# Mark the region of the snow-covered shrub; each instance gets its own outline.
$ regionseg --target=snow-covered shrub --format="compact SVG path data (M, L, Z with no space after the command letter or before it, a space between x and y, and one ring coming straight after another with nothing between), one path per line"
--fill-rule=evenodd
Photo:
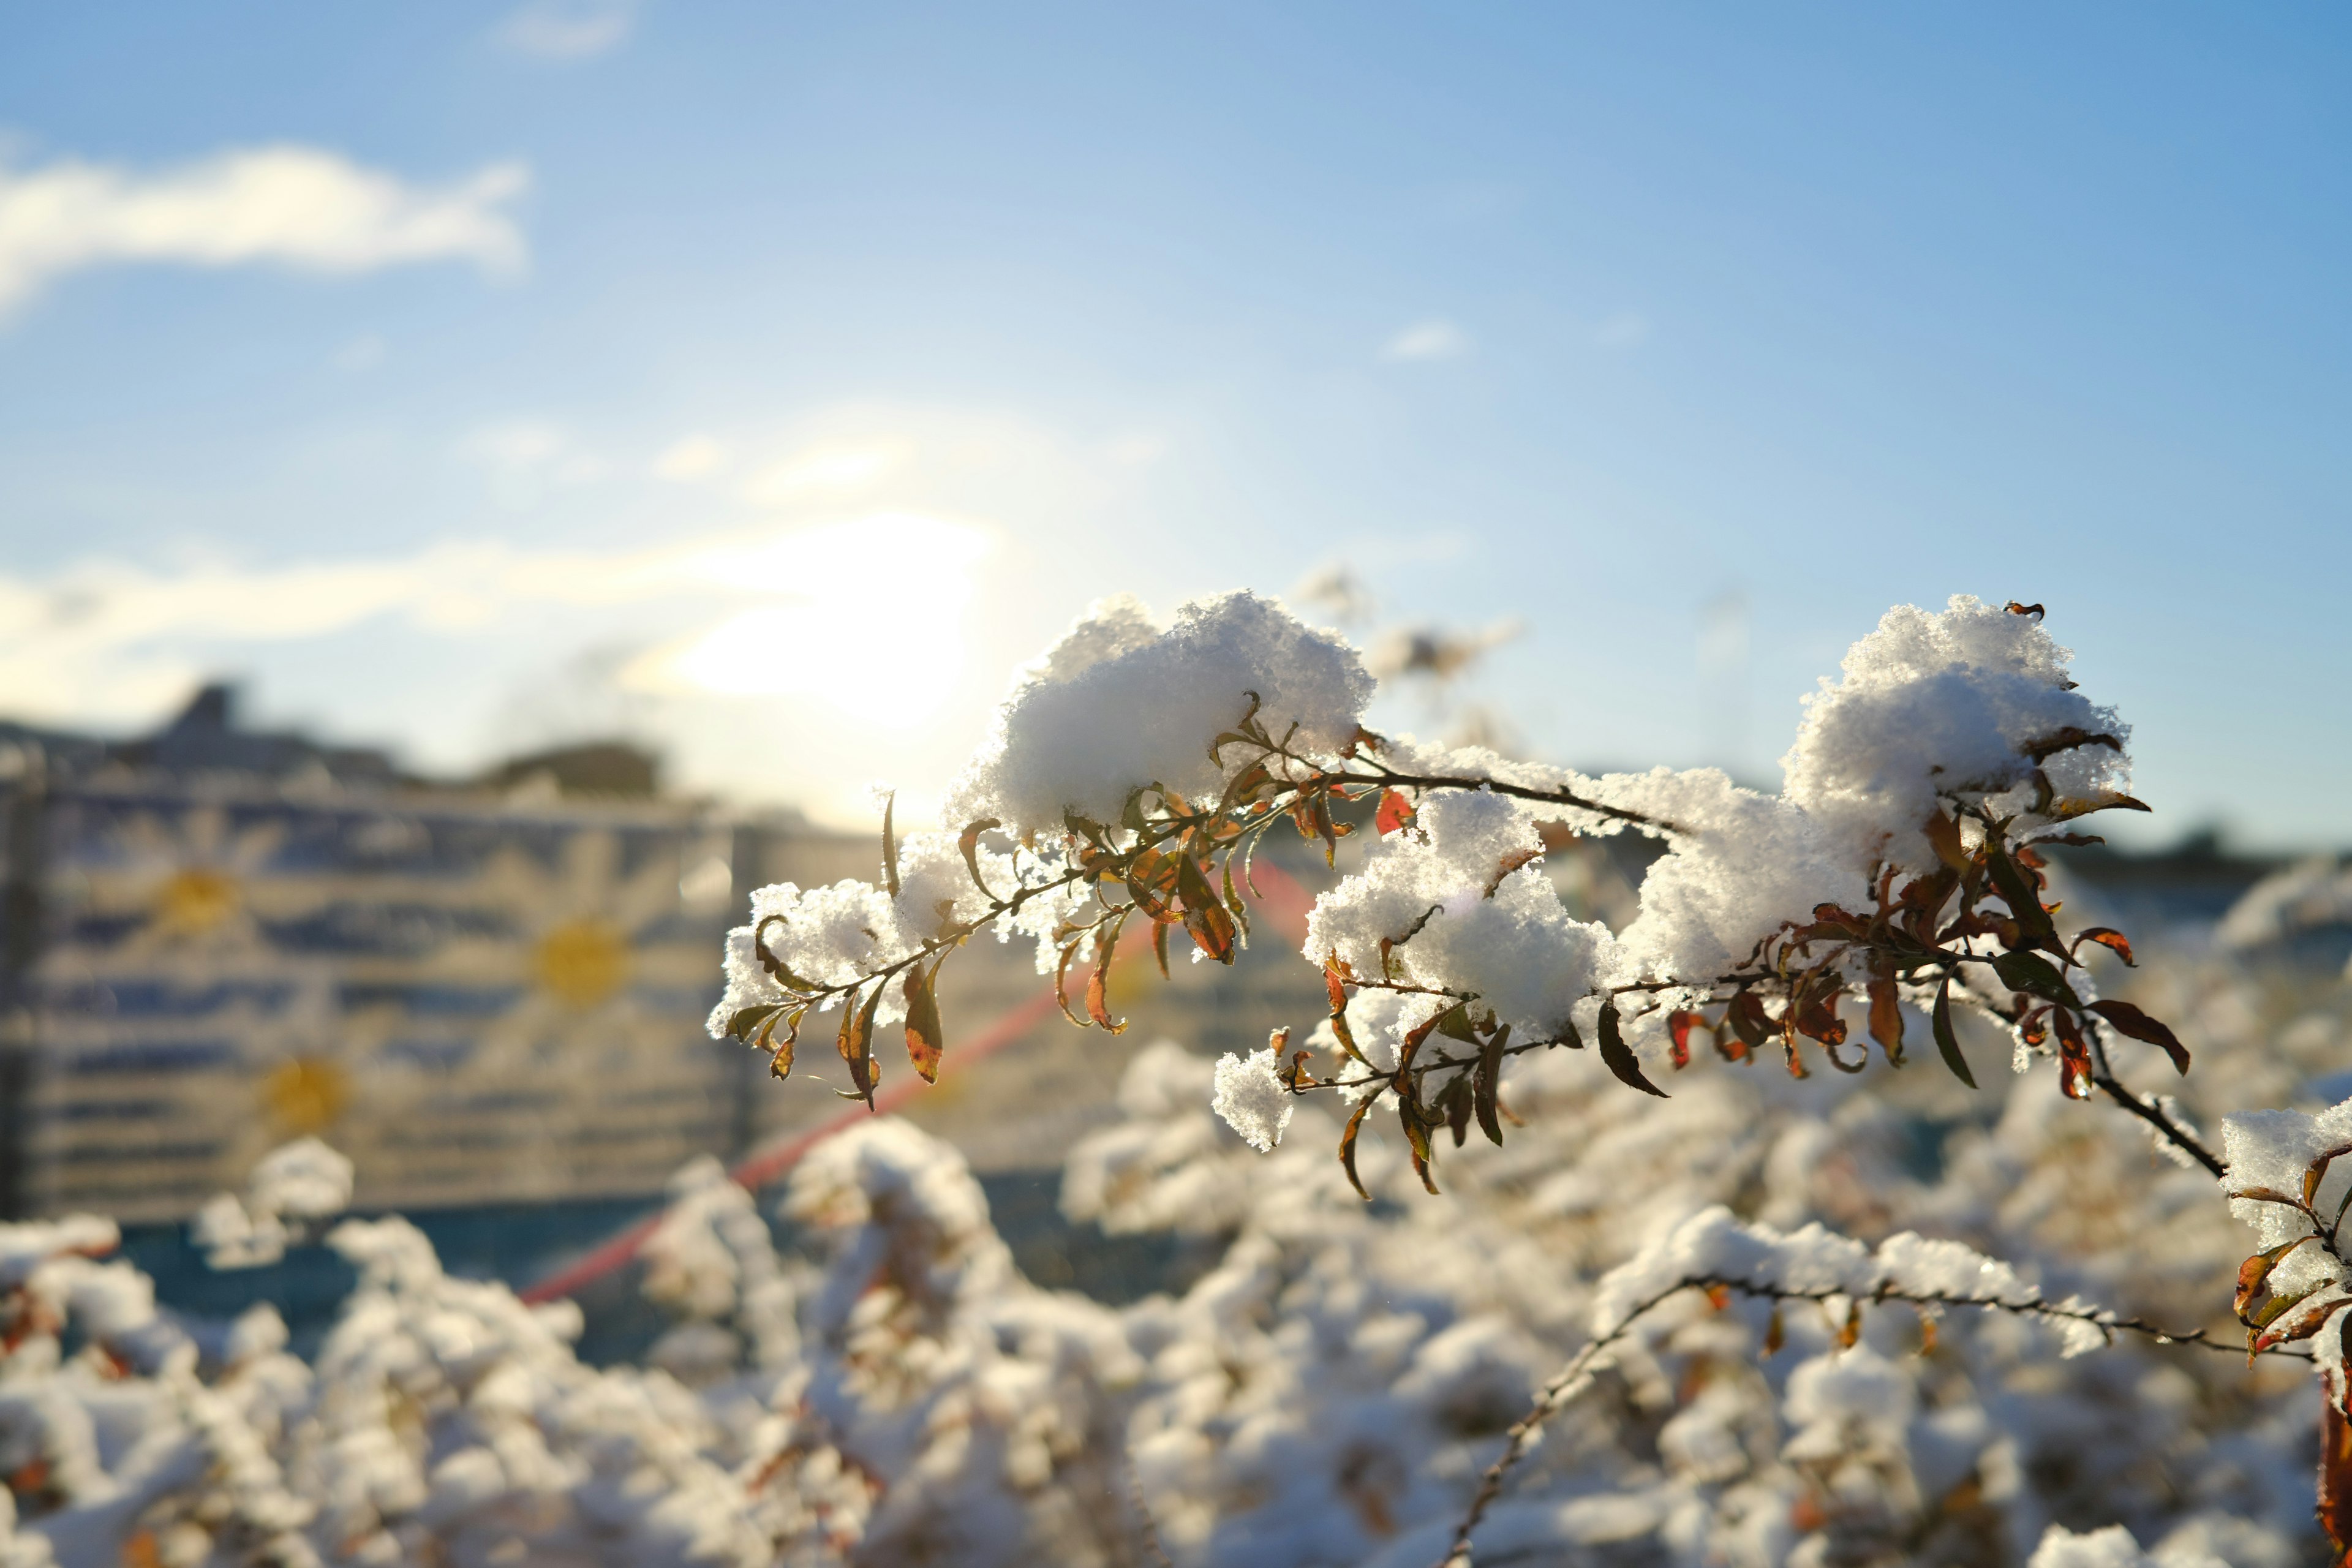
M1438 1160L1469 1170L1472 1125L1492 1144L1585 1050L1622 1087L1664 1100L1656 1078L1707 1057L1744 1065L1770 1051L1800 1079L1823 1061L1845 1076L1902 1067L1921 1026L1954 1079L1975 1089L1962 1021L1990 1018L2009 1037L2017 1067L2053 1058L2063 1098L2111 1101L2185 1168L2226 1174L2177 1097L2132 1085L2154 1060L2188 1074L2190 1054L2159 1016L2100 986L2136 957L2124 932L2060 915L2046 850L2091 840L2074 825L2099 810L2148 808L2129 795L2128 726L2078 689L2038 606L1955 597L1942 612L1894 608L1810 699L1776 796L1740 788L1716 770L1588 775L1371 733L1360 722L1372 686L1354 649L1242 593L1184 605L1164 628L1130 598L1100 604L1014 683L987 742L948 792L948 829L898 840L885 813L880 882L761 889L726 951L727 991L710 1026L766 1050L782 1076L810 1018L837 1010L836 1048L869 1100L877 1079L877 1029L901 1024L915 1070L931 1079L947 1045L934 991L938 969L974 935L1030 939L1065 999L1082 976L1086 1020L1117 1033L1107 983L1132 930L1165 970L1171 940L1223 963L1248 936L1251 853L1285 819L1337 861L1340 840L1370 826L1369 842L1308 914L1303 954L1324 973L1329 1012L1299 1048L1279 1019L1265 1052L1225 1058L1207 1087L1218 1114L1286 1173L1259 1173L1240 1223L1330 1180L1295 1173L1301 1098L1331 1095L1340 1173L1366 1199L1365 1129L1392 1120L1416 1180L1434 1195ZM1821 1247L1852 1253L1840 1284L1792 1293L1845 1306L1841 1362L1770 1386L1801 1430L1780 1454L1809 1478L1793 1514L1784 1488L1729 1534L1685 1511L1674 1530L1696 1560L1903 1561L1937 1494L1920 1477L1910 1428L1921 1410L1963 1410L1968 1381L1922 1404L1913 1373L1864 1340L1863 1301L1912 1300L1927 1317L1955 1305L2020 1321L2075 1349L2134 1325L2103 1307L2048 1299L2008 1261L1967 1263L1989 1295L1906 1282L1935 1249L1894 1237L1901 1266L1861 1244L1891 1207L1883 1187L1854 1187L1822 1220ZM1552 847L1632 831L1661 840L1629 920L1576 919L1542 865ZM2257 1350L2316 1336L2322 1362L2341 1363L2334 1239L2273 1236L2264 1260L2300 1310L2255 1323ZM1629 1215L1687 1223L1692 1206L1574 1162L1537 1132L1535 1188L1574 1197L1603 1229ZM1735 1277L1685 1259L1639 1312L1579 1322L1594 1355L1703 1285L1724 1299L1791 1297L1780 1273ZM1427 1452L1357 1466L1360 1522L1378 1533L1444 1480ZM1685 1422L1661 1450L1729 1476L1759 1431L1753 1404L1713 1394L1723 1420ZM1744 1145L1739 1112L1679 1140L1664 1129L1709 1107L1641 1113L1618 1101L1603 1135L1653 1139L1701 1163ZM1477 1490L1449 1550L1460 1561L1541 1425L1580 1384L1546 1384ZM1295 1562L1332 1552L1324 1523L1271 1505L1262 1525ZM1622 1495L1568 1533L1620 1539L1643 1532ZM1750 1189L1737 1233L1770 1250L1769 1204ZM1212 1552L1222 1524L1194 1510L1171 1530ZM1975 1463L1957 1470L1986 1500L2011 1484ZM1287 1495L1269 1458L1247 1485L1272 1500ZM2010 1521L2001 1550L2015 1556L2040 1535ZM1827 1147L1782 1151L1794 1165L1846 1159ZM1228 1452L1253 1431L1245 1423L1199 1452ZM1966 1228L1929 1205L1926 1236ZM2327 1531L2352 1544L2352 1497ZM2239 1310L2268 1301L2254 1273ZM2196 1304L2168 1338L2195 1338ZM2352 1479L2352 1443L2330 1465Z

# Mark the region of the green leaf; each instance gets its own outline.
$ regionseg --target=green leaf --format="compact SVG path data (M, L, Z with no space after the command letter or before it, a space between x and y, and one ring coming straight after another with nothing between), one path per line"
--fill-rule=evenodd
M1950 977L1947 973L1940 984L1931 1016L1932 1030L1937 1045L1945 1063L1957 1078L1972 1089L1978 1087L1957 1040L1950 1016L1949 997Z
M2077 995L2055 968L2036 953L2020 951L1998 954L1991 963L2003 984L2014 990L2079 1011L2084 1006Z
M1612 1000L1604 999L1599 1017L1600 1057L1615 1076L1629 1086L1659 1098L1669 1098L1643 1075L1638 1061L1623 1039L1618 1012Z

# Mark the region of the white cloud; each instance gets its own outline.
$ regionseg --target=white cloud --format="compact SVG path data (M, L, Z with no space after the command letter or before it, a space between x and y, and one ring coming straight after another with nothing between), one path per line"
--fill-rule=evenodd
M625 40L633 28L636 5L634 0L532 0L507 18L499 30L499 39L509 48L542 58L567 61L590 58L607 52Z
M334 635L388 616L437 637L510 635L517 619L539 608L570 612L643 607L645 628L672 638L635 660L620 677L628 689L675 695L806 695L886 727L907 724L930 712L940 686L935 672L963 658L961 620L980 563L996 548L992 530L948 516L887 511L816 526L722 533L642 551L527 550L499 542L442 543L403 557L252 566L197 562L173 568L96 560L47 576L0 574L0 713L74 725L145 723L177 701L225 647L291 643ZM923 635L888 639L873 635L869 602L840 594L842 584L889 582L892 608Z
M781 505L814 497L845 497L866 492L908 465L916 456L916 444L901 436L870 439L828 440L799 450L756 474L744 489L744 499L761 505Z
M1393 362L1430 362L1461 357L1471 351L1471 341L1456 324L1442 319L1433 319L1403 328L1387 342L1381 352L1381 359Z
M489 166L455 185L427 190L316 148L279 145L225 153L199 163L150 174L68 160L26 171L0 165L0 311L21 302L60 276L95 265L142 263L218 267L268 263L325 273L349 273L424 261L468 260L495 274L519 272L528 257L523 237L504 207L528 184L528 171L519 163Z

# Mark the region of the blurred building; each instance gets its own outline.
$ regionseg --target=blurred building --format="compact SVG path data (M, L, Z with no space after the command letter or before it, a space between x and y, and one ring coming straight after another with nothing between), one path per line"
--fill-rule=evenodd
M656 759L623 743L585 744L516 759L471 782L435 782L403 774L383 753L240 728L231 689L209 687L158 734L123 743L0 723L0 1216L97 1210L133 1221L177 1218L241 1182L256 1158L293 1135L318 1132L355 1159L362 1209L412 1209L655 1194L689 1156L740 1156L763 1141L840 1114L845 1078L829 1050L803 1048L793 1082L773 1084L759 1054L705 1036L723 936L754 886L876 876L878 841L814 831L793 813L750 816L660 794ZM960 1143L982 1170L1048 1165L1102 1114L1129 1054L1121 1043L1049 1017L967 1075L957 1047L1040 994L1033 952L979 938L942 974L949 1072L908 1113ZM1167 982L1143 959L1116 974L1112 999L1143 1037L1166 1032L1204 1050L1254 1049L1276 1022L1310 1026L1323 1007L1316 972L1295 960L1295 936L1269 933L1235 970L1181 963ZM908 1073L883 1053L886 1083Z
M471 785L434 784L402 775L383 754L238 728L231 689L211 687L159 734L124 744L9 727L0 731L6 932L0 964L5 1040L0 1211L21 1215L89 1207L134 1219L174 1216L240 1180L254 1158L292 1134L323 1131L360 1163L364 1203L382 1207L652 1191L687 1156L741 1142L743 1050L704 1037L702 1020L716 994L715 951L738 896L734 868L761 837L791 837L789 826L722 819L701 805L657 796L652 758L614 744L525 758Z

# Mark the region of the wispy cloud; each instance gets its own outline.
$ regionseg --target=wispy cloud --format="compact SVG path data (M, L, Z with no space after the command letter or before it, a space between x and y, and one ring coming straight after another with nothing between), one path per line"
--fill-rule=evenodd
M1389 340L1381 352L1381 359L1392 362L1428 362L1459 358L1470 353L1472 342L1457 324L1443 319L1433 319L1407 326Z
M619 678L633 689L677 695L804 694L893 725L928 714L938 684L925 675L958 655L958 628L976 566L996 548L992 529L936 514L889 511L812 526L729 531L634 552L530 549L497 542L452 542L373 560L245 565L205 561L168 567L100 560L45 575L0 574L0 713L78 724L146 722L178 700L225 649L327 637L383 616L397 618L428 636L506 636L531 611L643 609L631 618L654 642ZM926 628L922 638L873 638L863 601L839 602L834 584L891 579L894 608Z
M198 163L149 174L67 159L30 171L0 166L0 311L18 304L66 273L107 264L170 264L209 267L272 264L325 273L353 273L402 264L450 260L470 261L492 273L514 273L527 258L525 240L506 207L528 184L528 172L520 163L492 165L453 185L425 189L321 150L295 144L231 151Z
M545 59L569 61L591 58L610 51L626 39L633 28L637 6L634 0L532 0L508 17L499 29L499 39L511 49Z

